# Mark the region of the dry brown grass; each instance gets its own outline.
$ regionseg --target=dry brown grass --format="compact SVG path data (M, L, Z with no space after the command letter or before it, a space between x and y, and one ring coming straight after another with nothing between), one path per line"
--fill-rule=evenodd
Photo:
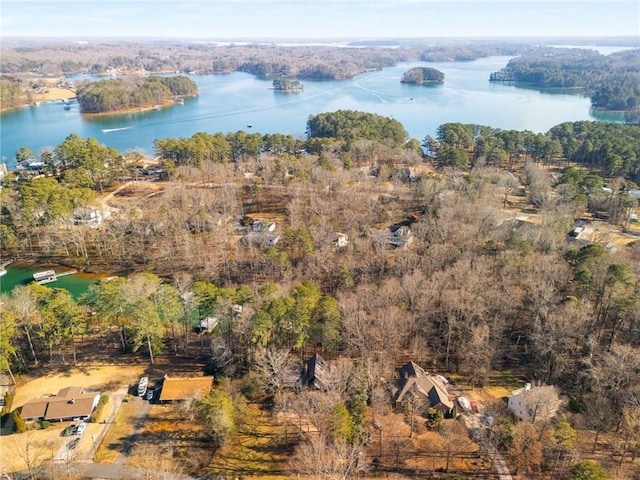
M76 95L75 91L67 88L53 87L48 87L41 93L37 93L33 94L33 98L34 102L46 102L60 100L67 100L75 97Z
M136 447L128 461L129 465L135 465L137 452L152 452L165 466L170 465L183 471L193 473L198 472L209 463L212 453L210 445L204 441L205 437L203 426L188 414L180 403L171 404L152 405L149 413L142 427L136 434Z
M232 438L221 448L217 451L208 468L209 472L226 476L241 474L247 475L264 480L269 479L286 478L292 451L292 443L286 444L284 426L269 412L264 412L258 404L249 404L244 412L242 424L237 435ZM297 440L296 428L288 425L289 442Z
M131 432L134 419L136 415L136 409L133 403L123 403L100 445L97 449L94 459L97 463L113 463L119 455L122 442Z

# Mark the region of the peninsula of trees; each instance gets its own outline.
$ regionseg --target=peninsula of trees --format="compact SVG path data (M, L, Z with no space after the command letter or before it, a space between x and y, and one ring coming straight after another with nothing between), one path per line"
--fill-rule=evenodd
M197 85L192 80L185 76L152 76L143 78L137 77L132 77L93 81L85 81L77 84L77 98L82 113L103 113L125 111L131 109L147 108L168 103L174 98L188 96L197 95L198 91Z
M577 49L542 48L510 60L506 67L490 75L490 82L519 82L541 87L582 88L591 96L592 104L596 107L611 110L621 110L632 111L640 106L640 49L617 52L606 56L592 50Z
M404 73L401 80L401 83L416 84L443 83L445 77L444 73L434 68L426 67L415 67Z

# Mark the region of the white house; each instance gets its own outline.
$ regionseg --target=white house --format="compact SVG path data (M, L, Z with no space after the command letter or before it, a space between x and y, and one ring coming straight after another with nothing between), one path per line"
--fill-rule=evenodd
M347 246L349 242L348 237L347 235L343 233L337 232L334 236L333 241L334 249L338 249L343 248Z
M554 386L544 386L532 387L530 383L526 383L524 388L513 391L511 396L508 399L508 409L513 415L521 420L534 422L551 418L556 414L560 404L558 394Z

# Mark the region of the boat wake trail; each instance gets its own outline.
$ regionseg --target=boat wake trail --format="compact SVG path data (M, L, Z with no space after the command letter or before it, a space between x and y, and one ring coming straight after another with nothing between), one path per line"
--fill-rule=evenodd
M101 131L104 133L108 133L116 131L128 130L134 128L131 126L127 127L125 127L106 129L102 129Z

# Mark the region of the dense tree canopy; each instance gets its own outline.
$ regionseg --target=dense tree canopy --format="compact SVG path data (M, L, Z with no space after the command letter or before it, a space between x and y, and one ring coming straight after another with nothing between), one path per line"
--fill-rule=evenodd
M347 145L351 145L358 140L372 140L390 144L394 146L401 146L406 143L408 135L401 123L394 119L370 113L348 110L338 110L338 111L310 116L307 122L307 138L330 138L343 141Z
M402 77L401 83L411 83L415 84L432 83L443 83L445 77L444 73L434 68L426 67L415 67L405 72Z
M177 96L194 95L198 93L197 86L192 80L185 76L171 76L167 77L151 76L142 78L123 78L80 82L77 86L77 96L80 107L82 113L103 113L162 104Z
M563 156L571 161L600 170L604 176L621 176L640 181L640 126L624 125L612 123L582 121L580 122L566 122L552 128L549 132L549 138L560 141L563 151Z

